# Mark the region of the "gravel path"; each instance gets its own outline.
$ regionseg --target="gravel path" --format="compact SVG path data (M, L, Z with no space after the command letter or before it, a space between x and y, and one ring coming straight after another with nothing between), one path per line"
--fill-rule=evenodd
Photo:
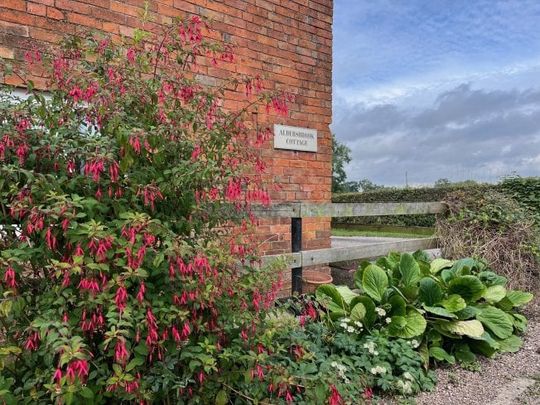
M540 307L536 305L525 312L529 320L529 327L524 338L524 344L520 351L514 354L504 354L493 360L482 358L479 362L481 366L479 371L468 371L455 366L437 370L438 382L435 391L428 393L423 393L417 397L417 405L424 405L527 405L540 404Z

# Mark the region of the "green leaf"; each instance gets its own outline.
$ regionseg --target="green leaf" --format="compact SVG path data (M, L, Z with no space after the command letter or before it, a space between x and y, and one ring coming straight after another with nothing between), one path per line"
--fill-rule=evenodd
M395 294L396 295L392 295L389 299L388 302L391 306L390 314L393 316L397 315L400 316L405 316L406 314L406 303L404 299L399 295Z
M467 275L463 276L457 277L450 281L448 290L448 294L456 294L460 296L467 302L474 302L481 298L485 291L485 287L482 283L476 276Z
M356 296L351 302L351 306L354 308L359 302L363 305L366 312L364 318L363 322L367 327L371 327L375 322L377 318L377 315L375 311L376 306L372 299L364 295L362 296Z
M126 367L126 371L129 371L140 365L144 364L145 360L143 357L135 357L128 363Z
M428 306L424 305L423 308L428 312L436 315L445 317L453 319L457 319L457 315L454 314L442 307L438 307Z
M533 294L530 293L517 290L512 290L508 291L506 296L508 299L513 305L515 307L523 306L529 302L533 299Z
M503 299L506 295L506 288L501 285L495 285L487 288L484 293L483 297L487 302L492 303L490 304L496 303Z
M467 305L464 299L460 296L456 294L454 294L449 296L441 302L442 306L448 310L450 312L457 312L463 310Z
M425 277L420 280L419 294L418 295L420 301L429 306L435 305L441 301L443 297L443 293L441 288L436 281L429 277Z
M401 281L404 286L414 286L420 281L421 277L421 273L419 265L412 255L408 253L403 253L400 262L399 266L401 277Z
M517 314L513 314L513 324L516 329L520 332L523 333L526 331L528 322L526 317L520 314L515 313Z
M88 399L92 399L94 398L94 394L92 390L89 387L85 386L86 387L82 387L78 392L78 394L84 398Z
M460 320L465 320L475 318L478 313L479 313L481 309L477 307L471 305L466 307L462 310L456 312L456 314Z
M431 347L429 350L429 355L438 361L445 361L450 364L454 364L455 362L455 358L444 350L443 348L439 347Z
M336 286L336 289L339 293L346 304L349 305L354 297L360 295L352 291L349 287L345 286Z
M366 294L376 301L380 302L386 289L388 286L388 278L385 272L379 267L375 265L370 265L363 271L362 283L362 287Z
M469 320L465 321L452 321L441 325L442 328L448 332L461 336L467 336L475 339L479 339L482 335L484 333L484 329L481 322L474 320Z
M350 315L350 319L354 321L361 321L365 318L366 314L366 309L362 303L357 303L352 309Z
M500 339L505 339L511 336L513 332L513 321L511 317L506 313L500 309L490 306L482 309L479 314L475 317L480 321L489 329Z
M215 401L215 405L225 405L229 402L229 398L228 393L224 390L220 390L216 396Z
M507 282L506 278L495 273L491 271L483 271L479 273L478 272L477 276L487 287L498 285L505 286Z
M463 363L471 363L475 361L476 361L476 355L471 351L470 346L466 343L457 343L455 346L454 355L457 360Z
M455 276L454 272L452 270L448 269L444 269L443 271L442 269L440 276L444 283L448 284Z
M395 316L391 318L392 322L388 326L388 331L391 336L409 339L423 334L426 328L427 323L423 316L417 311L413 309L409 309L406 316Z
M450 268L454 263L453 261L441 258L435 258L430 264L430 271L432 274L436 274L440 272L442 270L448 268Z
M345 308L345 303L341 295L335 286L330 284L326 284L318 287L315 293L317 299L323 306L327 306L328 301L332 302L341 308Z
M519 351L523 343L522 339L515 335L513 335L505 339L499 341L499 346L500 344L499 350L504 353L505 352L511 352L513 353Z

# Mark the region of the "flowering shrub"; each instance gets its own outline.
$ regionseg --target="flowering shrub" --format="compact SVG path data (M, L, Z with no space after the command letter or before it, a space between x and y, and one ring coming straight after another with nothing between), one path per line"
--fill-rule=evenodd
M248 370L263 380L267 371L256 355L268 349L255 341L264 312L272 306L279 283L272 272L253 266L254 247L241 237L255 221L249 210L252 203L269 203L269 196L260 178L265 166L257 150L269 137L269 129L249 128L244 113L260 104L286 115L288 95L264 92L261 78L234 77L218 87L208 87L195 80L199 61L230 63L233 59L232 49L206 39L207 25L198 17L176 23L159 36L138 30L133 38L119 43L94 35L70 38L51 56L35 51L26 53L27 66L46 70L50 78L50 94L31 91L25 100L4 93L0 102L0 324L0 398L9 403L101 403L113 400L164 403L226 403ZM227 94L236 90L246 94L245 108L239 111L224 110L223 101ZM265 387L266 397L275 395ZM24 80L24 71L14 70Z

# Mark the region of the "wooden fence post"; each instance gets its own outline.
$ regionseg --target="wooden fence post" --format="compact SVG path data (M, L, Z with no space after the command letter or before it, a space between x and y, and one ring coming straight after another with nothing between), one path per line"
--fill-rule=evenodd
M301 252L302 248L302 217L292 217L291 220L291 249L292 253ZM302 267L296 267L291 269L292 293L296 292L300 294L302 293Z

